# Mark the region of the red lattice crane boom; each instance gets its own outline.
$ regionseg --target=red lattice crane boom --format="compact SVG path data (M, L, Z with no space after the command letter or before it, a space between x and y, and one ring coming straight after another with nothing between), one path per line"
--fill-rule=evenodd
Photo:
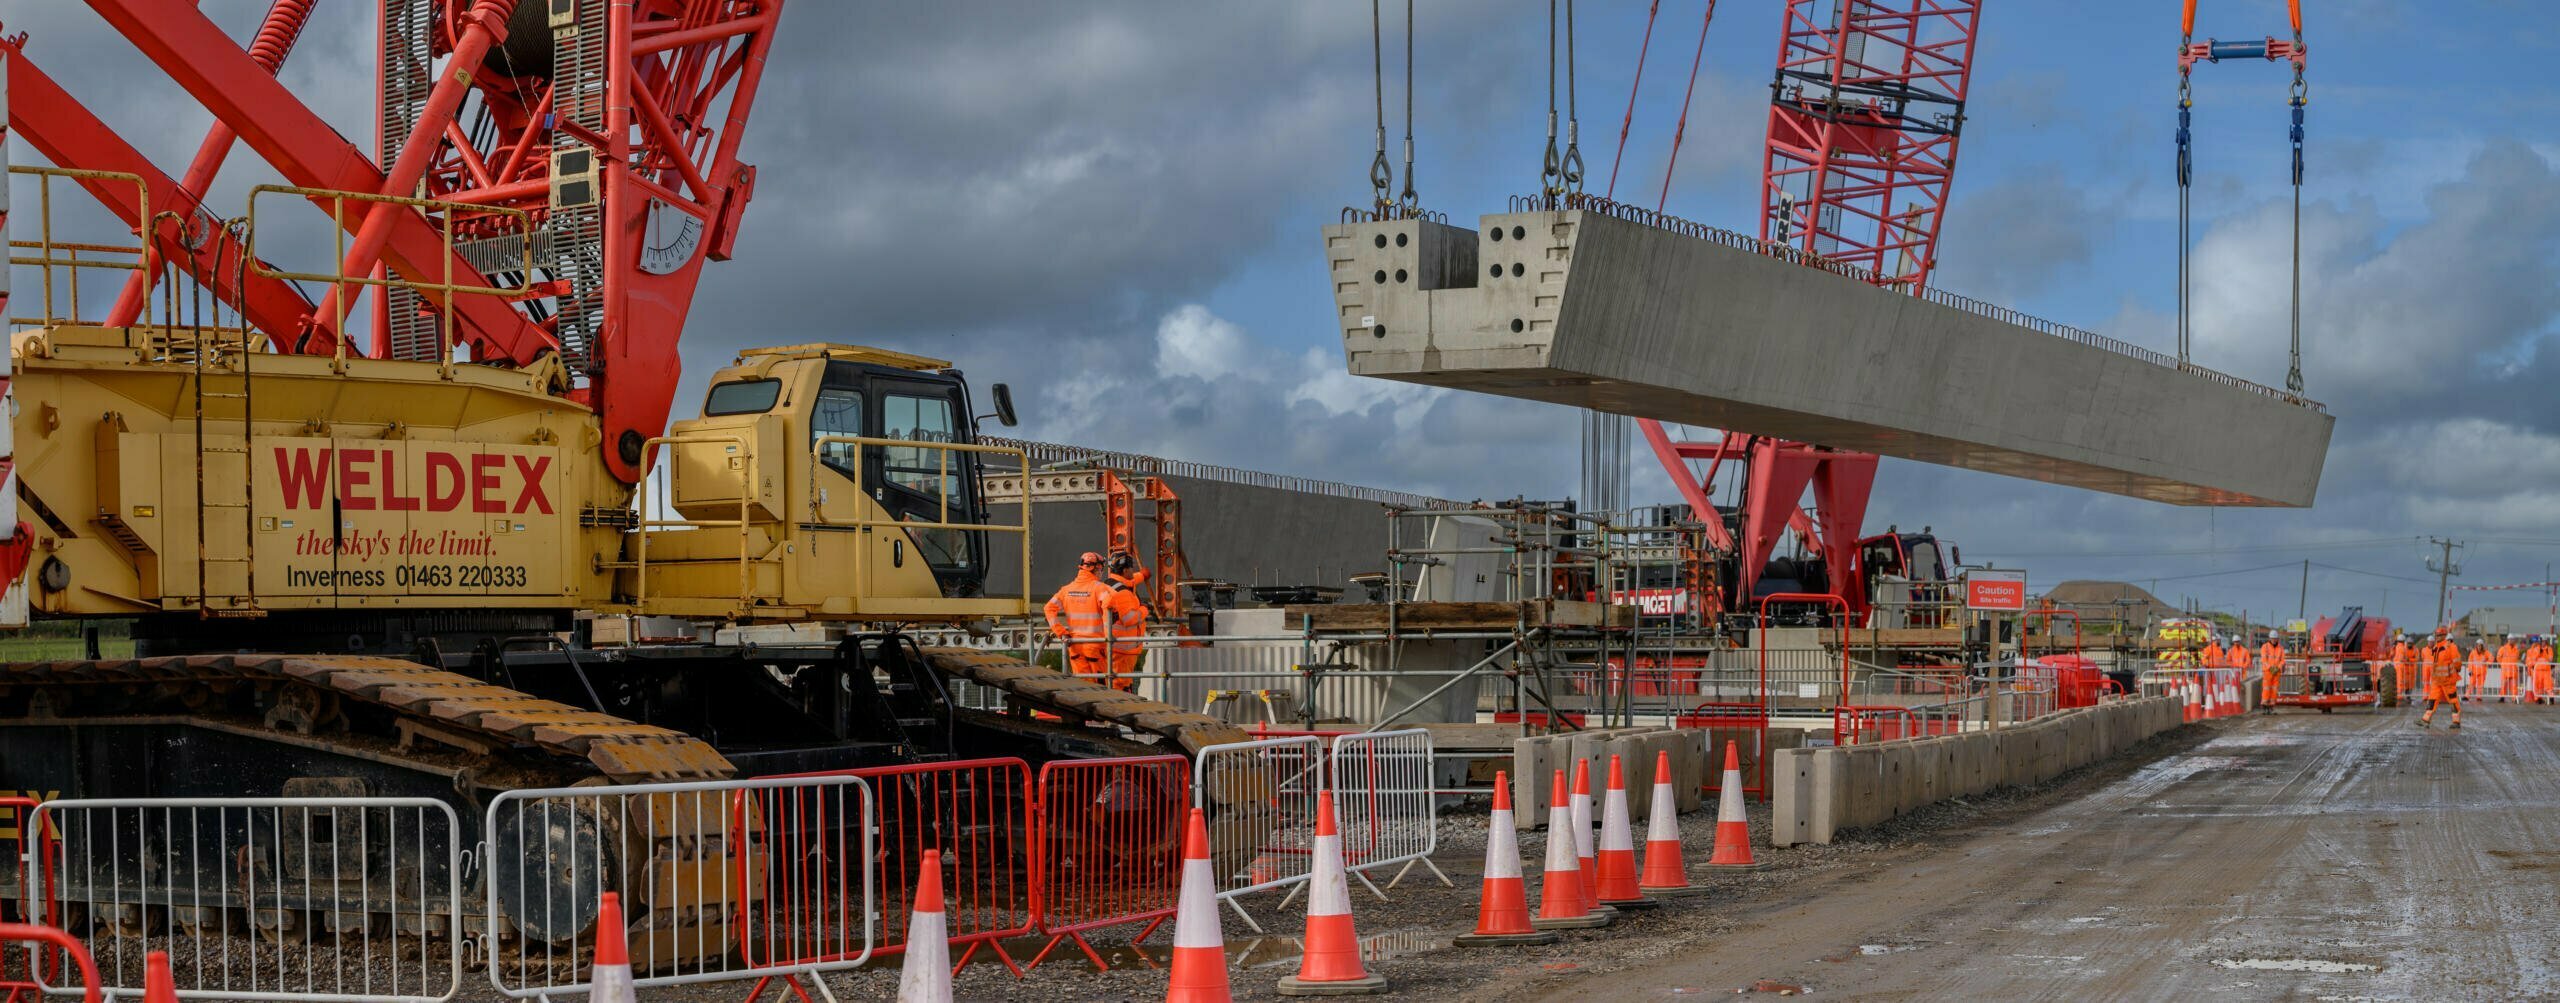
M523 366L557 355L569 374L568 394L601 414L605 465L627 483L642 475L647 441L665 427L681 369L678 345L703 262L728 258L756 174L736 158L783 0L374 0L380 46L377 136L371 155L349 142L274 77L315 2L278 0L248 49L228 37L189 0L90 0L98 14L218 119L182 178L161 172L24 59L24 38L8 40L20 79L10 123L56 163L143 175L152 204L198 221L149 224L102 186L91 190L136 229L148 228L156 251L216 292L284 352L337 353L359 297L369 299L372 341L343 350L380 358L434 358L448 310L455 343L476 363ZM440 224L409 208L348 201L336 209L349 238L333 276L359 279L384 273L498 289L527 286L525 295L453 295L334 281L316 306L287 284L212 266L239 256L197 204L236 138L295 186L427 198L509 211L454 222L473 239L447 253ZM147 289L135 282L118 313L129 318Z
M1762 185L1761 238L1854 266L1879 285L1916 292L1927 283L1953 176L1969 84L1980 4L1977 0L1787 0L1772 91ZM1714 543L1736 553L1743 578L1733 598L1748 603L1751 582L1788 528L1823 555L1834 592L1862 613L1869 603L1850 571L1857 559L1863 517L1879 459L1873 454L1731 433L1710 441L1675 441L1660 422L1645 419L1638 424L1657 459ZM1715 477L1726 459L1737 461L1743 481L1738 533L1728 534L1710 496ZM1815 499L1810 512L1799 505L1809 487Z

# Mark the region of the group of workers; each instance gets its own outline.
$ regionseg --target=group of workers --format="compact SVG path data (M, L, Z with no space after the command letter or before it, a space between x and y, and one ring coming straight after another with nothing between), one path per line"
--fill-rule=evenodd
M1148 574L1127 552L1115 551L1107 563L1103 555L1087 551L1080 556L1078 574L1050 598L1043 609L1051 632L1066 645L1067 666L1078 676L1105 677L1109 686L1126 691L1134 688L1134 674L1143 653L1143 642L1149 609L1136 593Z
M2468 650L2441 629L2423 649L2411 646L2405 638L2395 644L2392 657L2405 693L2423 658L2426 709L2415 723L2420 727L2429 726L2439 705L2451 705L2450 728L2460 728L2463 697L2532 704L2560 696L2554 685L2554 647L2551 638L2538 636L2499 638L2494 645L2488 636L2472 638Z
M2554 677L2555 647L2549 636L2459 637L2441 629L2429 637L2394 636L2387 666L2378 662L2370 666L2377 681L2387 668L2395 690L2425 700L2426 707L2414 723L2420 727L2430 727L2437 709L2450 706L2450 728L2460 728L2463 699L2535 704L2560 698ZM2195 654L2198 669L2260 669L2263 695L2279 693L2280 678L2288 657L2287 651L2272 636L2255 648L2237 639L2227 646L2214 639ZM2272 711L2272 699L2261 705Z

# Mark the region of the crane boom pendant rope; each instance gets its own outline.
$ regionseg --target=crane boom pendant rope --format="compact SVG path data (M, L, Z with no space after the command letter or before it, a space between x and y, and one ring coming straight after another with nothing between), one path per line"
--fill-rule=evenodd
M1404 171L1404 183L1400 196L1400 206L1407 215L1420 213L1419 199L1414 180L1415 145L1414 134L1414 0L1407 0L1406 9L1405 96Z
M1383 81L1383 46L1380 7L1382 0L1372 0L1373 54L1373 94L1376 110L1376 149L1368 176L1373 189L1374 208L1382 214L1391 204L1390 193L1393 182L1392 168L1387 154L1387 132L1384 114Z

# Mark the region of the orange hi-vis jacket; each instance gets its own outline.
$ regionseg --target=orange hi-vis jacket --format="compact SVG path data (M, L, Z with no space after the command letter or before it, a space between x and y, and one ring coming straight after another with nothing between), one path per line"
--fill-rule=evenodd
M2439 640L2427 648L2428 672L2425 698L2430 701L2450 701L2458 699L2464 660L2463 651L2449 640Z
M2470 651L2466 660L2466 666L2469 679L2469 689L2476 693L2485 690L2488 671L2492 663L2493 655L2485 643L2478 643Z
M2260 646L2260 659L2262 664L2270 664L2280 669L2286 660L2282 647L2273 641L2268 641Z
M2418 649L2404 641L2395 644L2392 654L2392 661L2395 668L2400 690L2405 692L2415 688L2417 682L2416 675L2419 662Z
M2502 691L2506 696L2514 697L2522 689L2522 657L2520 649L2511 640L2504 643L2497 649L2496 656L2500 670Z
M2198 667L2208 669L2222 668L2226 652L2223 646L2218 642L2212 642L2200 651L2197 657Z
M2225 655L2226 667L2244 671L2252 667L2252 658L2250 650L2245 644L2235 644L2227 650Z
M2530 669L2530 684L2532 692L2538 696L2547 696L2552 694L2554 687L2553 671L2554 657L2553 647L2546 643L2536 643L2528 647L2525 657Z
M1115 642L1111 647L1136 651L1140 645L1134 640L1144 632L1145 607L1127 591L1112 588L1090 572L1081 572L1052 596L1043 609L1052 632L1069 643L1070 654L1085 658L1102 658L1106 619Z

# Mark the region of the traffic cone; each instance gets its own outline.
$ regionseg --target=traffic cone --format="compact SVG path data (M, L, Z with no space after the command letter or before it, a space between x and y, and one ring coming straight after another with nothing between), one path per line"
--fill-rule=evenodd
M2182 713L2182 720L2187 723L2192 723L2198 720L2200 707L2191 678L2181 680L2179 684L2179 692L2183 700Z
M924 850L911 909L897 1003L950 1003L953 999L952 973L949 956L948 929L941 879L939 850Z
M1668 751L1658 752L1642 872L1638 885L1640 891L1656 898L1698 893L1704 890L1689 883L1683 858L1673 777Z
M1208 833L1203 810L1195 807L1188 814L1167 1003L1231 1003Z
M1579 884L1586 911L1606 915L1615 913L1615 909L1600 902L1598 896L1598 875L1595 844L1593 839L1594 817L1587 759L1577 759L1569 803L1573 837L1573 845L1579 868Z
M1729 740L1720 787L1719 809L1714 850L1708 866L1724 869L1736 870L1757 869L1763 865L1754 860L1744 804L1743 783L1736 744Z
M142 1003L180 1003L174 985L174 978L168 953L161 951L149 951L146 957L145 982Z
M1516 823L1507 771L1498 771L1494 785L1494 797L1481 893L1479 920L1473 932L1453 937L1454 944L1469 946L1553 943L1559 935L1536 930L1531 924L1525 885L1517 846Z
M1571 822L1565 772L1560 769L1555 771L1546 842L1546 853L1540 893L1540 911L1531 924L1536 930L1581 929L1607 926L1615 920L1613 915L1593 913L1588 907L1580 884L1582 872L1570 831Z
M1632 842L1630 812L1620 756L1611 754L1602 809L1602 825L1597 850L1598 880L1596 895L1601 903L1617 907L1651 908L1659 904L1638 890L1636 858Z
M1301 967L1295 976L1278 979L1277 990L1281 996L1370 995L1385 989L1386 980L1365 970L1351 910L1344 859L1331 791L1320 790L1308 898L1308 909L1303 940Z
M2200 718L2210 719L2219 717L2218 684L2208 680L2200 684L2201 696Z
M627 948L627 935L618 892L603 892L595 925L595 954L590 977L588 998L595 1003L636 1003L636 988Z

